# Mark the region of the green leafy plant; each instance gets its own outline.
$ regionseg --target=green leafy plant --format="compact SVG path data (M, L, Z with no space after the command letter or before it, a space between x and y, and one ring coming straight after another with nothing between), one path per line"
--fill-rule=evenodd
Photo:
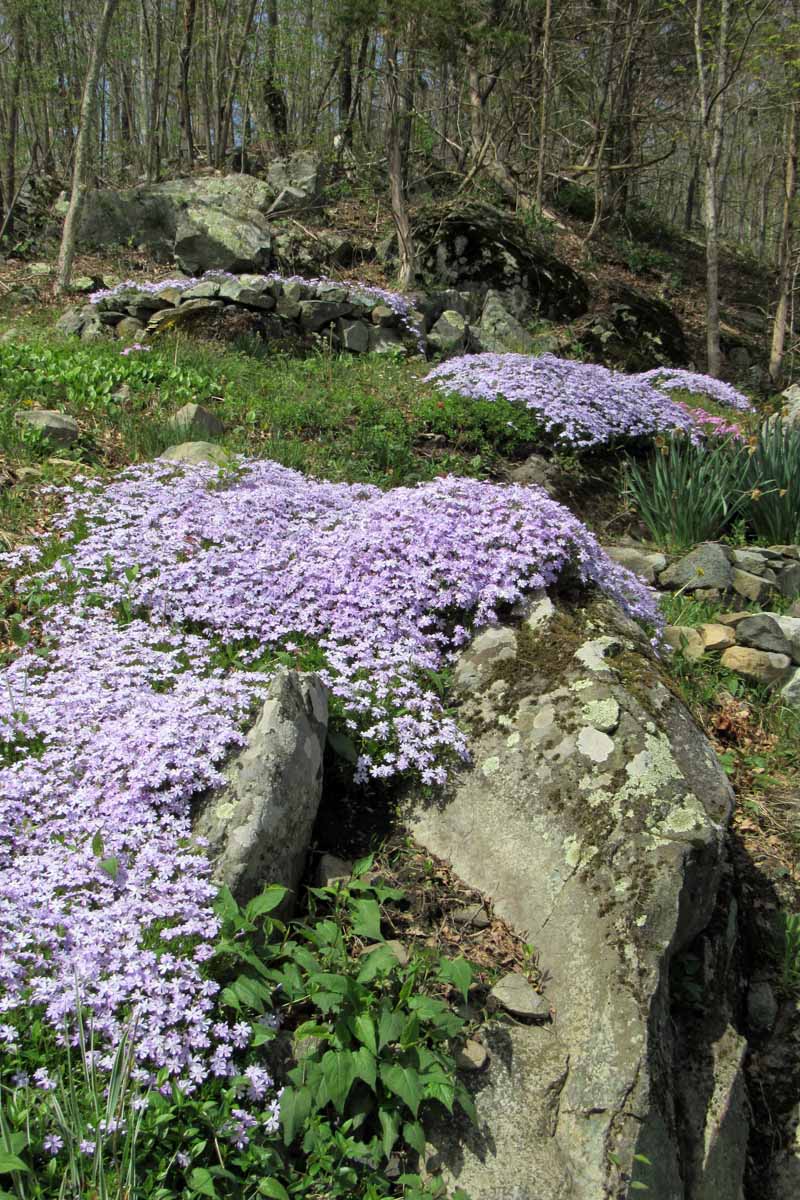
M784 987L793 989L800 988L800 913L792 913L781 912L780 917L780 957L781 979Z
M642 465L629 458L626 465L625 486L627 492L654 540L669 549L678 550L693 546L699 542L719 537L739 515L746 503L746 460L740 447L729 439L713 446L696 444L684 437L673 436L658 441L654 453Z
M745 516L758 538L773 544L788 544L800 541L800 430L787 426L777 419L762 424L748 454L746 479Z
M452 991L465 1001L473 977L468 961L405 953L396 944L383 939L381 905L402 900L402 894L368 878L372 859L358 863L351 882L310 890L314 920L293 926L283 941L268 940L259 959L241 948L243 915L227 892L222 894L218 910L223 922L219 955L237 961L241 969L221 998L239 1013L259 1012L276 986L290 1017L302 1017L293 1034L299 1062L289 1071L281 1102L281 1121L285 1146L301 1144L304 1152L318 1151L328 1137L331 1122L344 1122L351 1136L347 1156L376 1165L398 1146L406 1153L424 1154L425 1138L420 1116L434 1104L452 1113L455 1103L474 1120L472 1097L456 1077L453 1045L465 1027L445 998Z

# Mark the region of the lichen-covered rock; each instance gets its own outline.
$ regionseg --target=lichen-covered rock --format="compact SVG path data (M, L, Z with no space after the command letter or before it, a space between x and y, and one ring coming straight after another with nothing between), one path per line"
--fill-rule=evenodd
M222 311L223 305L222 300L200 298L182 302L179 307L168 307L152 314L148 324L148 333L158 333L184 326L200 318L205 318L216 315Z
M683 1146L682 1098L673 1082L677 1052L669 998L670 963L710 922L724 863L724 841L733 795L713 749L661 677L643 634L608 604L596 603L580 616L552 608L538 621L480 636L456 666L461 720L470 732L471 763L436 804L410 797L406 810L409 829L428 851L449 860L463 881L491 896L494 910L535 945L548 976L547 995L555 1015L554 1027L505 1030L487 1034L493 1060L475 1093L480 1123L476 1132L447 1120L430 1128L431 1166L442 1167L449 1182L484 1200L598 1200L625 1195L634 1172L662 1200L699 1196L707 1168L700 1146ZM721 1153L742 1128L733 1122L716 1141ZM652 1161L648 1169L633 1161L638 1152Z
M736 628L736 641L742 645L764 651L785 655L790 654L790 646L781 628L780 624L767 614L754 614L739 623Z
M650 551L634 546L610 546L605 548L610 557L635 572L651 584L655 582L657 574L666 569L666 558L662 553L655 551Z
M23 423L36 430L46 442L56 447L67 447L73 444L80 436L80 427L75 419L64 413L53 410L39 409L19 410L16 414L17 421Z
M248 734L246 745L227 770L229 785L202 800L193 820L194 836L206 839L216 881L228 886L239 903L246 903L266 885L276 883L295 891L302 873L321 794L323 754L327 730L327 696L317 677L284 670L274 677L258 719Z
M467 323L461 314L453 310L446 310L438 319L428 334L428 345L436 353L444 357L448 357L462 353L466 347L469 334Z
M669 646L683 654L684 657L690 660L695 660L701 658L705 650L705 642L703 636L697 628L686 626L679 626L667 625L664 630L664 640Z
M680 365L687 363L688 351L683 330L675 313L665 302L643 294L622 284L611 289L603 315L594 319L582 335L582 339L602 362L632 371L646 370L665 363Z
M536 353L536 345L533 337L506 306L498 292L489 290L484 301L479 325L476 332L482 349L493 352Z
M206 463L224 467L229 465L231 461L230 455L222 446L204 441L193 441L178 444L168 447L160 457L165 460L192 465L197 465Z
M188 403L176 412L169 421L170 425L187 440L202 441L220 437L224 432L224 426L218 417L203 407L195 403Z

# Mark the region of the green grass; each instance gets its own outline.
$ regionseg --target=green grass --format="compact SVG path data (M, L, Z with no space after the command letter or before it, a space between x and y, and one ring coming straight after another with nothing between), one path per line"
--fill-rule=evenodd
M15 420L16 409L28 407L58 408L79 420L82 439L63 456L103 468L151 458L176 439L168 424L169 416L189 400L203 404L218 415L227 429L221 441L233 451L269 458L311 474L344 481L373 483L383 486L415 483L449 472L482 477L491 475L501 455L520 456L536 443L542 433L533 416L505 402L482 403L443 395L421 382L427 365L374 356L358 358L321 353L302 358L257 354L212 343L161 342L150 352L122 357L118 344L83 344L38 334L23 343L0 344L0 448L13 462L42 463L52 452Z

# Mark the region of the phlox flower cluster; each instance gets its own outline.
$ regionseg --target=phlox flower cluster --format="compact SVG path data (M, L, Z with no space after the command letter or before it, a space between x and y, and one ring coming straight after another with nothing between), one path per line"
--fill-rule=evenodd
M740 441L745 436L740 425L710 413L701 408L693 408L680 401L675 402L689 413L699 433L705 437L725 438L729 437Z
M313 643L324 652L323 678L363 748L357 769L362 780L412 770L432 785L444 780L447 761L466 752L462 734L444 711L429 674L445 666L469 636L469 625L494 621L500 608L555 582L568 564L639 618L657 620L653 596L635 576L609 559L583 524L539 489L449 478L384 493L373 487L315 481L271 462L240 460L232 472L158 462L127 469L109 486L85 478L67 492L58 527L69 550L51 566L41 562L36 587L51 598L45 645L22 653L4 671L0 699L0 734L8 763L0 773L0 1016L10 1029L26 1005L41 1005L57 1030L74 1009L76 994L92 1010L97 1045L114 1048L134 1015L132 1046L143 1071L165 1069L190 1092L210 1076L229 1076L250 1030L219 1019L216 984L203 971L217 933L209 864L191 837L191 797L222 782L220 771L270 682L267 671L215 667L220 643L246 649L256 659ZM25 591L36 568L36 550L5 561L28 573L17 585ZM270 1080L251 1070L244 1101L264 1098Z
M137 342L135 342L121 350L121 356L127 356L133 353L140 352L147 352L151 350L151 346L142 344Z
M660 377L680 377L682 381L662 386L701 390L688 382L707 378L687 372L649 372L632 376L594 364L563 359L551 354L540 355L483 353L452 358L433 369L425 378L444 392L457 392L470 398L493 401L500 396L534 411L556 443L580 450L677 430L691 434L697 430L690 410L663 393ZM750 403L727 385L713 379L709 382L738 399L721 400L722 390L714 398L739 408Z
M680 369L659 367L632 377L650 383L659 388L669 390L684 390L690 393L706 395L722 406L745 412L754 410L751 401L741 392L729 384L707 375Z

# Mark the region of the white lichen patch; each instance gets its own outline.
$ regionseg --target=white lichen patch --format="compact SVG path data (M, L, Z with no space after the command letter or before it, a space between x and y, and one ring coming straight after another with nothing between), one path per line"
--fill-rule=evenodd
M506 740L506 746L509 748L513 748L518 745L521 739L521 734L517 731L515 731L509 735L509 736Z
M683 779L682 773L672 753L669 740L664 733L654 735L646 733L644 748L630 760L626 767L628 781L622 789L626 796L655 796L664 784Z
M614 744L613 739L593 726L585 726L580 731L577 741L579 752L596 763L604 763L614 751Z
M575 651L575 656L589 671L602 672L612 671L612 669L606 660L612 650L618 650L622 647L619 639L608 636L604 636L592 640L585 643Z
M499 771L500 767L500 759L496 756L491 756L482 763L481 770L485 777L491 777Z
M595 686L595 681L591 679L580 679L573 682L570 686L573 691L583 691Z

